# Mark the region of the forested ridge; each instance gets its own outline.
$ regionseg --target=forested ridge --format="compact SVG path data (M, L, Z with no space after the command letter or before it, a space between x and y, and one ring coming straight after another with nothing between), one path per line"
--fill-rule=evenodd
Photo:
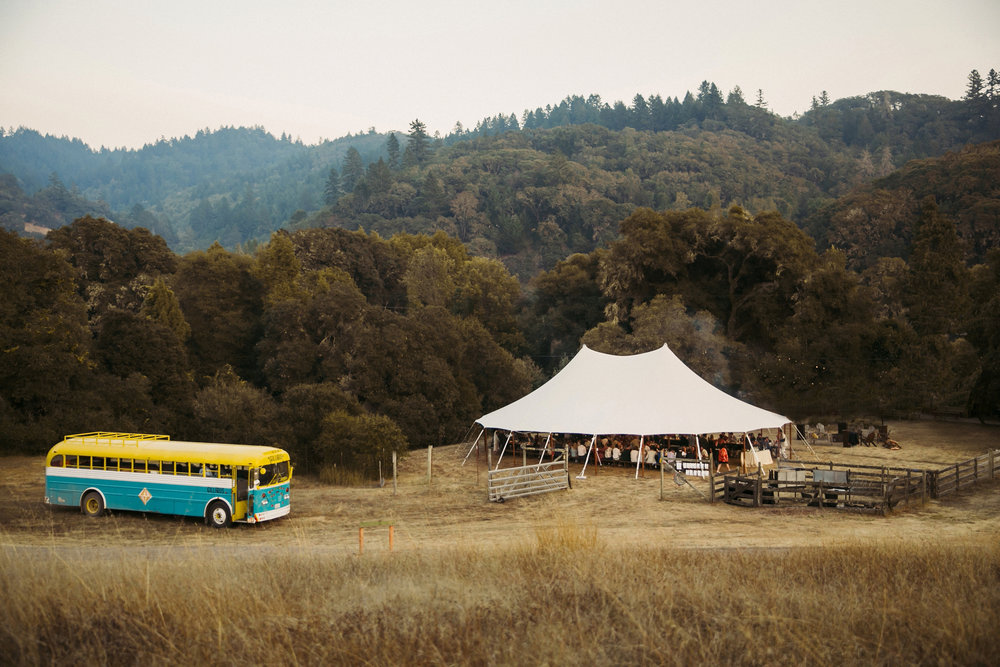
M225 129L129 152L101 151L19 130L0 136L0 168L30 140L86 160L95 158L123 180L114 187L63 180L72 169L52 170L32 192L24 175L0 177L0 218L13 232L0 232L0 447L40 452L65 433L101 429L168 433L177 438L276 443L291 450L303 469L351 468L371 473L389 450L456 441L479 415L522 395L563 365L582 343L609 353L638 353L667 343L699 374L728 391L797 419L898 415L945 409L987 418L1000 412L1000 192L1000 148L995 90L970 77L970 93L961 101L885 92L830 103L823 94L801 119L780 119L733 90L726 99L709 83L682 101L637 96L630 106L577 98L515 117L501 115L437 139L416 119L406 134L364 134L312 147L256 129ZM41 223L55 221L44 240L24 238L23 222Z
M78 140L45 136L24 127L0 131L0 174L10 174L0 182L0 225L24 233L26 223L54 229L86 213L108 217L124 227L144 227L162 236L176 253L205 248L216 241L230 250L267 240L272 230L322 225L419 233L443 229L460 236L476 253L500 257L524 280L569 252L591 251L616 235L615 222L638 206L677 210L692 206L725 210L735 203L753 212L777 210L825 241L827 219L817 212L854 188L886 176L913 159L935 158L968 145L1000 139L996 73L984 78L971 72L965 99L954 101L938 96L882 91L834 101L822 92L802 117L782 118L770 112L762 90L747 99L738 87L725 94L709 81L681 98L636 95L630 103L604 101L598 96L571 96L554 105L484 119L469 130L457 124L447 136L428 136L422 123L406 132L379 133L375 129L309 146L286 135L276 138L261 128L205 129L190 137L160 140L136 150L102 148L95 151Z

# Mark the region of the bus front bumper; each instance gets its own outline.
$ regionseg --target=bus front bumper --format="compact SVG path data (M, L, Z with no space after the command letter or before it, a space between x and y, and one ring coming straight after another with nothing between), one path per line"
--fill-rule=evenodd
M285 506L269 510L257 512L247 518L247 523L256 523L275 519L289 514L290 510L290 505L285 505Z

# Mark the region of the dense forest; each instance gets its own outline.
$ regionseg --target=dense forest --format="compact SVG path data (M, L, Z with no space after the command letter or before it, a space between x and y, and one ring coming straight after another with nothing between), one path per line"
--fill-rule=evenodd
M276 443L292 451L301 470L348 468L371 472L388 450L457 441L482 414L523 394L559 369L582 343L613 354L646 351L667 342L684 361L716 386L797 419L900 415L949 410L991 419L1000 413L1000 136L996 74L985 82L972 75L963 101L886 92L832 102L823 93L800 119L782 119L768 112L761 93L749 104L737 88L725 97L709 82L682 100L637 96L629 106L576 97L517 117L500 115L440 139L415 120L406 135L367 133L311 147L255 129L226 129L128 151L100 150L20 129L0 136L1 205L0 284L0 450L41 451L65 433L101 429L168 433L177 438Z

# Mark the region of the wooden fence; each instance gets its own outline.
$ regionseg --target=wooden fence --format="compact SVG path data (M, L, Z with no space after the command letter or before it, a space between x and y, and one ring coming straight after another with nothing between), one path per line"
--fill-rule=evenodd
M721 499L725 503L755 506L789 504L874 510L885 514L901 503L924 502L928 497L939 498L987 479L993 479L1000 470L1000 450L992 450L984 455L937 470L838 464L827 462L785 461L778 469L746 475L736 473L710 479L711 500Z
M488 471L487 487L488 487L488 501L502 502L506 499L543 493L570 488L568 462L564 459L552 462L533 464L511 468L502 468Z
M937 498L943 497L975 484L984 479L993 479L1000 471L1000 450L992 450L978 457L935 471L931 484L931 496Z

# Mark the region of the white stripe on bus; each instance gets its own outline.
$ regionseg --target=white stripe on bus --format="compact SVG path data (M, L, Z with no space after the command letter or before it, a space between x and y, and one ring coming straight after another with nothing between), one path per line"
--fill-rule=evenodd
M182 475L148 472L127 472L57 467L46 467L46 475L52 477L67 477L111 481L134 482L144 484L164 484L182 486L224 488L232 489L233 479Z

